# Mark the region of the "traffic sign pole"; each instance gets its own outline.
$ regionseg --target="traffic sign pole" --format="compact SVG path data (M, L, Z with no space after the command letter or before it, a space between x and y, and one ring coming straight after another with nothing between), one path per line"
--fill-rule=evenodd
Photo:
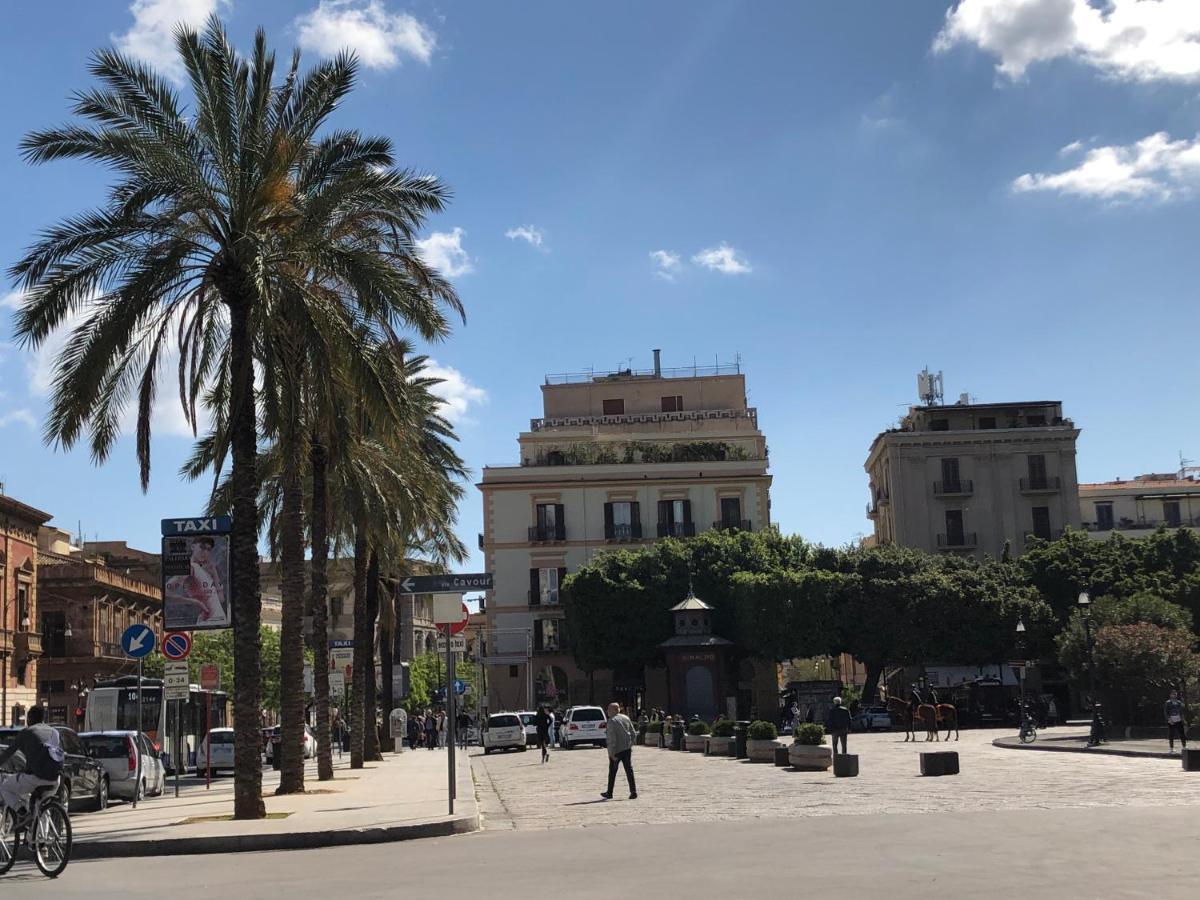
M446 691L447 717L448 780L449 814L454 815L454 804L456 797L455 761L455 734L456 724L455 719L454 668L455 662L453 653L448 640L447 645Z
M142 691L143 673L143 657L138 657L138 666L137 707L137 729L134 740L137 764L135 771L136 777L132 808L137 809L138 796L142 777L142 757L140 736L143 729L143 695Z

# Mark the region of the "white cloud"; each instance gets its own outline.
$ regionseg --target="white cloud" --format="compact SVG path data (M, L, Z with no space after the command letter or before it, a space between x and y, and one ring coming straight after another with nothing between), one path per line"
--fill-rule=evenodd
M544 250L544 232L536 226L531 225L520 225L510 229L505 232L505 236L511 240L521 239L525 241L538 250Z
M354 52L366 67L387 70L399 65L402 56L408 56L428 64L437 45L435 33L413 16L406 13L390 13L382 0L320 0L317 7L294 20L300 46L326 56L332 56L346 49Z
M946 15L946 23L934 41L934 52L943 52L959 44L972 44L998 58L997 70L1010 79L1020 79L1031 65L1060 58L1073 58L1116 78L1135 81L1200 80L1200 4L1194 0L1110 0L1102 5L1088 0L960 0Z
M1079 140L1075 140L1065 145L1058 151L1058 155L1061 157L1072 155L1082 150L1085 145L1083 141Z
M21 306L24 299L24 292L19 291L13 291L0 297L0 308L18 310Z
M466 233L461 227L455 227L449 232L432 232L428 238L415 242L420 255L427 264L435 268L445 277L455 277L471 273L473 269L472 261L462 246L462 239Z
M29 409L25 408L20 408L6 412L0 413L0 429L14 423L22 423L31 429L36 429L37 422L35 417Z
M674 282L678 272L681 268L681 259L678 254L665 250L657 250L651 252L649 256L656 266L655 277L667 281Z
M1200 185L1200 136L1192 140L1173 140L1164 132L1158 132L1129 145L1101 146L1088 150L1077 167L1055 173L1025 173L1013 181L1012 188L1017 193L1045 191L1091 198L1113 200L1147 199L1152 200L1167 200L1192 194Z
M723 274L739 274L750 273L752 269L748 262L738 256L738 251L723 242L717 246L702 250L692 256L692 262Z
M175 48L174 31L178 24L184 24L193 28L201 28L209 17L220 8L230 6L232 0L134 0L129 9L134 19L132 26L125 33L112 36L116 48L151 65L169 78L179 82L185 78L185 70Z
M443 400L441 414L455 424L474 424L474 420L469 413L476 407L486 404L488 397L486 391L474 384L460 371L451 367L440 365L432 358L421 372L425 376L441 379L442 383L433 387L432 392Z

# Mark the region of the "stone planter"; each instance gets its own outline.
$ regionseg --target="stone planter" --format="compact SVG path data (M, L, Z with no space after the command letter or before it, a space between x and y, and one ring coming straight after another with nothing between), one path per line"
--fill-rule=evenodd
M734 739L731 737L709 737L706 754L713 756L732 756L734 751Z
M688 752L704 752L708 738L709 740L709 735L697 735L685 734L684 739L684 749Z
M789 761L795 769L809 771L823 771L829 769L832 764L832 752L830 747L822 745L812 745L794 744L789 747Z
M774 749L782 745L777 741L773 740L747 740L746 746L748 759L752 762L774 763Z
M920 754L920 772L922 776L937 776L956 775L960 772L958 752L927 752Z
M835 777L857 777L859 773L859 755L841 754L833 758L833 768Z
M662 744L662 735L659 733L655 733L647 732L644 741L645 746L652 747L660 747Z

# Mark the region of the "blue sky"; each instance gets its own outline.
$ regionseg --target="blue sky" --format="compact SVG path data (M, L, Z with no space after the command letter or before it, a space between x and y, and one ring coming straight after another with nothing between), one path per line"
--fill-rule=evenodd
M18 3L5 10L0 131L0 258L9 266L39 228L101 200L106 174L83 164L27 167L15 150L25 131L66 120L69 92L86 86L89 51L112 42L170 69L163 23L220 11L243 47L259 24L283 55L299 42L309 60L348 44L364 59L361 82L336 124L391 136L403 164L441 176L456 193L450 210L430 225L428 256L448 267L468 309L468 325L430 352L448 378L447 391L471 468L516 461L516 434L538 413L544 373L648 364L650 348L662 347L667 366L740 356L771 450L774 517L784 530L836 545L869 530L863 461L872 438L915 400L915 373L925 365L945 371L947 397L966 391L981 401L1060 399L1081 429L1078 464L1081 481L1176 469L1180 452L1200 459L1195 355L1197 260L1195 232L1200 153L1200 4L1189 1L992 0L875 2L454 3L291 0L100 0L88 4ZM160 405L151 489L140 494L131 439L96 469L85 451L57 452L39 440L53 346L36 356L13 346L6 307L0 349L0 475L8 494L53 513L60 526L153 550L160 518L200 510L207 486L181 483L175 474L190 445L168 395ZM474 487L461 510L461 534L473 549L482 516Z

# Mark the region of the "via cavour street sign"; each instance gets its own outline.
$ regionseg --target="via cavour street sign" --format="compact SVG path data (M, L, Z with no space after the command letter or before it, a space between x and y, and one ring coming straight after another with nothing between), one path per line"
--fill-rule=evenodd
M493 573L487 573L468 573L410 576L405 577L399 584L400 592L411 594L464 593L493 589Z

